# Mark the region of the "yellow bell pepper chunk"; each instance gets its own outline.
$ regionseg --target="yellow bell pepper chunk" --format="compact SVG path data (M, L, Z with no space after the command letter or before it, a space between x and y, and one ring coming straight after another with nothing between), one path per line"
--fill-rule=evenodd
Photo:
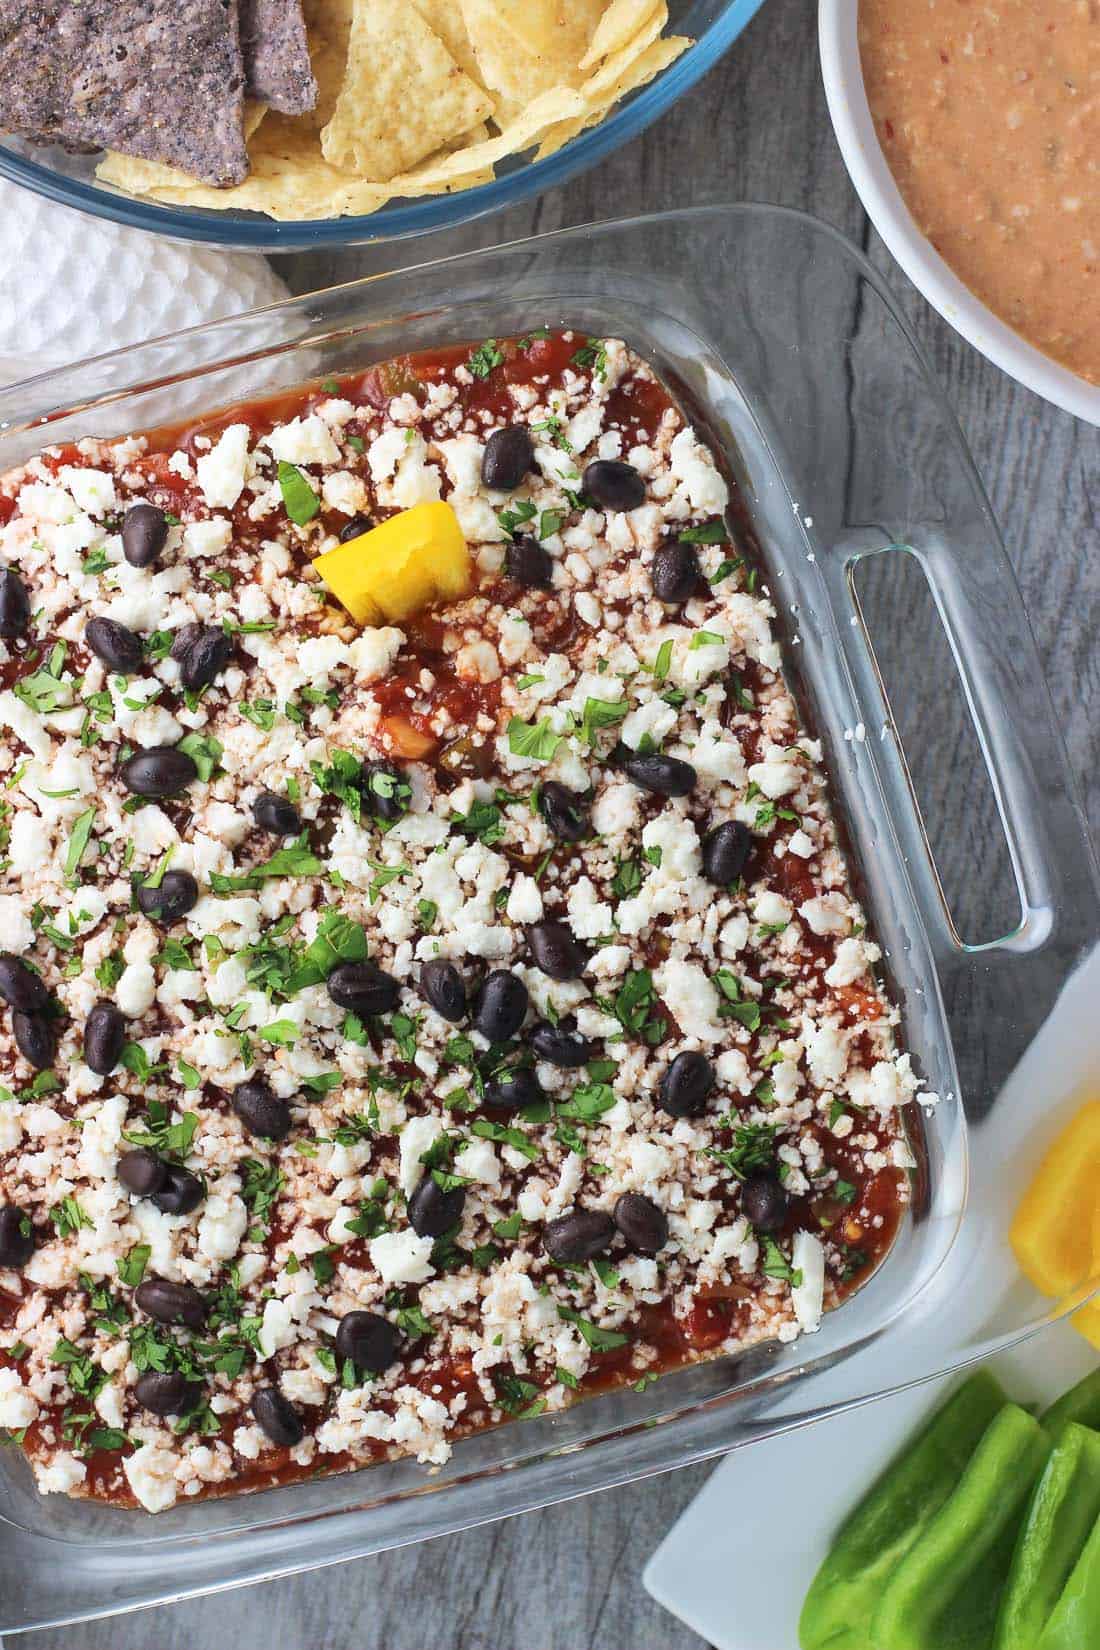
M1100 1197L1100 1101L1090 1101L1080 1109L1051 1145L1019 1207L1010 1230L1010 1241L1021 1270L1045 1295L1061 1298L1088 1281L1093 1268L1095 1218Z
M434 603L455 599L467 593L471 580L471 558L455 512L445 500L417 505L392 517L367 532L318 557L313 565L330 590L359 624L366 625L404 621Z
M1096 1349L1100 1351L1100 1293L1085 1306L1073 1315L1070 1321L1075 1329ZM1098 1200L1097 1206L1094 1211L1092 1237L1093 1253L1092 1276L1100 1280L1100 1188L1097 1193Z

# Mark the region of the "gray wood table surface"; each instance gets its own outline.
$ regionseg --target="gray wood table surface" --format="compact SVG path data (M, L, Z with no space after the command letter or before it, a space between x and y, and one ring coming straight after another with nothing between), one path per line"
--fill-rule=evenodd
M847 178L830 126L820 82L813 0L770 0L718 68L656 126L594 171L534 203L443 237L392 247L289 257L279 267L294 291L307 291L388 267L599 218L722 199L777 202L806 209L844 230L887 273L962 424L1002 526L1025 597L1094 834L1100 821L1100 778L1096 733L1100 653L1094 643L1100 612L1100 435L1013 384L940 321L898 271L870 228ZM221 1645L243 1650L583 1650L688 1650L703 1642L652 1602L640 1586L643 1563L708 1474L698 1467L436 1542L237 1592L15 1642L61 1650L204 1650ZM926 660L903 635L918 683ZM776 1586L783 1586L782 1531L776 1531ZM943 797L958 788L944 775ZM753 1517L749 1486L744 1516Z

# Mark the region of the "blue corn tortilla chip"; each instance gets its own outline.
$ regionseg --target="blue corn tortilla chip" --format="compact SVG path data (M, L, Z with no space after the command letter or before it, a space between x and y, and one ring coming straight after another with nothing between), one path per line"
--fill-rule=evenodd
M207 183L225 187L242 182L250 170L243 132L244 68L240 45L237 0L0 0L0 127L42 143L55 143L72 148L103 148L176 166Z
M245 71L247 95L283 114L294 115L308 112L316 106L318 88L312 70L301 0L239 0L241 45Z

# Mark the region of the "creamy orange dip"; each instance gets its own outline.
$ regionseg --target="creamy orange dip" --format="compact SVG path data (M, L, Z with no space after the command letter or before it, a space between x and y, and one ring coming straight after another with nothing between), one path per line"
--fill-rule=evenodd
M885 0L860 0L859 35L866 90L881 145L911 213L932 244L979 298L1033 344L1090 382L1100 383L1100 0Z

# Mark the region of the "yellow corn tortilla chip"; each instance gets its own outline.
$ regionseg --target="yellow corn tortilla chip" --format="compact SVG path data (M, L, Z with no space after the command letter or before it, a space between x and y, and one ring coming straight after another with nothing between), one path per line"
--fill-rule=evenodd
M588 49L580 60L579 67L583 70L591 68L608 55L621 49L639 34L658 6L659 0L611 0L600 19L592 36Z
M593 102L597 102L622 79L628 75L631 66L661 34L668 20L667 5L661 0L658 6L645 21L637 34L623 46L607 56L597 71L584 81L580 88L583 94Z
M658 40L648 47L622 76L595 102L591 104L584 115L565 120L546 130L534 157L538 161L557 151L583 130L600 123L615 103L630 92L641 88L666 68L694 42L688 37L670 37Z
M462 71L478 84L482 84L477 58L457 0L413 0L417 10L429 27L441 40Z
M177 169L108 152L96 171L101 180L126 191L180 206L260 212L284 222L373 213L395 197L415 197L475 187L492 180L497 162L536 146L538 159L555 151L588 126L596 124L619 98L647 82L672 62L691 41L655 39L666 20L666 0L656 0L644 10L634 7L635 34L599 58L599 68L585 78L578 59L567 68L568 77L533 97L525 85L517 98L493 100L482 92L478 118L436 140L429 151L390 180L362 178L333 165L324 153L317 112L291 118L268 112L259 104L246 105L244 118L252 173L243 184L226 190L203 185ZM447 41L461 49L466 15L495 19L494 44L511 65L536 71L540 65L530 47L563 44L551 31L563 17L562 1L535 0L529 13L514 0L458 0L450 10L439 0L408 0L417 10L416 37L426 28L459 77L466 73ZM327 122L343 92L353 23L365 0L304 0L314 71L320 87L319 109ZM522 16L531 19L526 45L513 32ZM405 13L400 0L370 0L373 11L387 5ZM627 10L615 0L603 16L617 11L621 26Z
M462 14L487 88L514 104L527 105L533 97L557 86L578 86L585 76L580 64L607 0L461 0Z
M190 175L175 167L124 155L108 150L95 169L97 179L136 195L147 194L157 187L188 187L196 181ZM265 103L247 99L244 104L243 121L244 136L251 152L251 141L268 111Z
M525 109L522 115L497 136L469 148L424 163L412 172L395 177L390 184L394 196L409 192L407 185L418 186L420 192L427 192L426 186L433 183L453 185L460 179L493 167L501 160L512 154L521 152L538 143L549 129L562 121L585 116L588 106L580 93L570 88L559 87L542 94Z
M322 130L331 120L345 77L348 48L355 9L355 0L303 0L313 72L318 86L318 97L315 107L300 118L316 131Z
M172 168L156 169L170 175L168 181L158 178L140 184L122 182L113 166L110 181L161 202L195 208L226 208L258 212L282 221L298 221L349 215L368 215L388 203L396 191L390 186L354 178L330 166L322 156L319 135L298 117L270 116L250 148L251 174L244 184L225 190L202 185ZM437 177L430 171L419 177L415 169L402 180L401 194L411 196L449 192L492 180L492 166L473 169L463 167L453 176ZM466 148L482 147L489 132L483 124L465 135L475 141ZM442 152L427 163L432 166L448 157ZM135 164L120 157L127 166Z
M382 183L406 170L492 113L492 98L461 70L442 42L408 0L357 0L349 44L345 79L331 120L320 134L325 159L340 170Z
M498 99L492 122L499 133L507 129L520 119L523 113L524 105L509 99Z
M355 179L331 167L322 156L318 134L299 118L271 114L250 145L251 174L243 183L228 189L212 188L187 179L181 184L155 184L142 191L163 203L202 208L226 208L263 213L278 220L293 221L375 212L393 193L386 185Z

